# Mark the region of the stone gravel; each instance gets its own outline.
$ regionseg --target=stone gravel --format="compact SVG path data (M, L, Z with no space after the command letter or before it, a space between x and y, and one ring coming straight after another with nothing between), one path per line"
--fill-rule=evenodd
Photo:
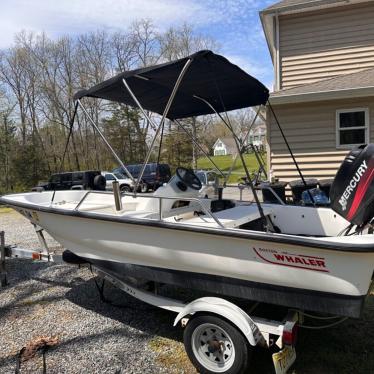
M122 374L126 373L197 374L189 361L182 342L183 330L172 326L175 314L145 304L108 284L105 289L105 295L113 304L106 303L100 300L94 280L95 276L86 268L16 259L6 260L8 273L9 285L0 289L0 374L14 373L18 352L29 342L41 336L57 336L60 342L46 353L47 374L104 373ZM350 320L332 329L320 331L308 330L301 331L297 347L298 358L291 372L303 374L320 373L328 374L343 373L372 373L374 365L373 343L374 339L374 286L368 299L362 320ZM13 211L5 213L0 208L0 230L6 231L6 244L17 244L22 248L36 249L40 248L35 232L27 220ZM265 374L274 373L270 351L258 350L253 358L251 372ZM22 364L21 373L43 373L42 358L38 353L33 359ZM62 248L46 234L47 243L58 251Z
M28 342L40 336L57 336L60 342L46 354L47 373L196 373L183 350L181 329L172 327L174 314L148 305L137 300L108 284L106 286L105 295L114 305L101 301L94 282L94 275L86 268L16 259L10 259L7 263L9 285L0 289L0 373L14 373L18 351ZM6 244L16 244L24 248L35 249L40 247L33 228L26 219L14 212L0 214L0 230L6 231ZM22 364L21 373L42 373L42 356L38 353L34 358ZM58 249L58 244L47 235L48 244Z
M0 231L5 231L6 239L6 243L9 245L16 245L21 248L34 249L40 249L40 244L38 238L33 227L26 218L14 211L7 208L3 209L0 205ZM54 250L61 250L62 248L59 243L54 240L51 236L44 232L45 238L49 247Z

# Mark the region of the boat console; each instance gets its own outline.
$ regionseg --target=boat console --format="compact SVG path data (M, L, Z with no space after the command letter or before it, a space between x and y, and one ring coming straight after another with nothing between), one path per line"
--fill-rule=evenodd
M176 174L170 179L169 183L165 184L157 189L154 193L153 196L174 197L182 196L189 197L199 197L199 191L202 187L201 182L194 172L192 170L182 167L176 168Z

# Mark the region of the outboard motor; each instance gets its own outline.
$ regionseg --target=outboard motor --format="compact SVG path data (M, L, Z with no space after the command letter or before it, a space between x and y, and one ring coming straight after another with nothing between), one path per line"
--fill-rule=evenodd
M348 221L356 225L361 226L369 222L374 216L374 144L369 144L358 147L351 151L346 157L339 169L330 190L331 208L336 212L342 216Z

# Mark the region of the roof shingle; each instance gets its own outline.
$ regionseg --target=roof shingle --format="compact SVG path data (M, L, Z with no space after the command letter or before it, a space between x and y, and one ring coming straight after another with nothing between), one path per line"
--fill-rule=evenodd
M226 146L227 147L231 149L235 150L236 148L235 140L233 138L229 137L221 137L223 138L219 138Z
M292 95L313 93L320 92L320 93L333 91L353 89L363 88L374 87L374 68L370 68L359 72L337 76L332 78L324 79L317 82L311 83L305 85L299 86L292 88L280 90L275 92L271 93L271 97L276 97Z

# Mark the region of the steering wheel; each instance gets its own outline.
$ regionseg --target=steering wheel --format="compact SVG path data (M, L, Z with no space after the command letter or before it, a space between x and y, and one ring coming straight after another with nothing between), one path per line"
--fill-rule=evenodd
M197 176L192 170L182 167L178 167L176 170L176 174L181 181L186 185L192 189L196 190L200 190L202 188L202 184L200 180Z

